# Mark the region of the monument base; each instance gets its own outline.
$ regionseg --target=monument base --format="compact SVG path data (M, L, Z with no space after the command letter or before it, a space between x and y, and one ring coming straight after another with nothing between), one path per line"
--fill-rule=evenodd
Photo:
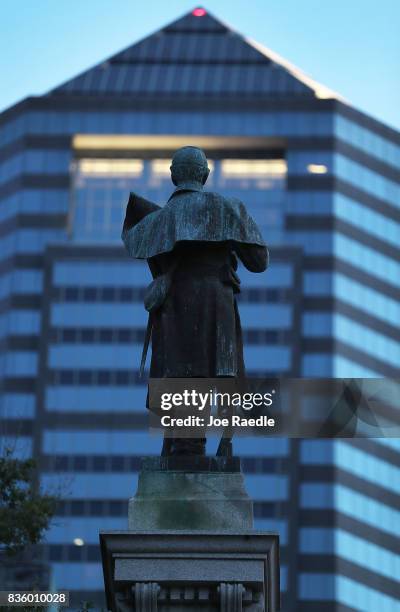
M246 492L238 458L184 457L170 457L166 458L147 458L142 460L142 470L139 475L137 494L129 501L129 530L165 530L169 529L204 530L250 530L253 526L253 504Z
M136 494L129 502L129 532L100 532L103 568L108 609L114 612L215 612L274 612L279 609L279 535L253 531L253 504L246 492L238 458L230 457L162 457L143 459Z
M278 535L248 531L240 533L170 531L152 532L101 532L100 537L108 609L114 612L198 612L276 612L279 608L279 578Z

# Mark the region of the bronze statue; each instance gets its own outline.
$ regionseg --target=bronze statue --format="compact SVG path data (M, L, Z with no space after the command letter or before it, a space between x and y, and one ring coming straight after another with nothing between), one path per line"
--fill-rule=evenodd
M193 378L244 377L243 345L240 320L235 294L240 292L240 280L237 274L238 258L251 272L263 272L268 264L268 251L258 228L240 200L223 196L203 189L210 172L204 152L196 147L187 146L177 150L172 159L171 178L176 188L163 208L131 192L121 235L130 257L147 260L154 280L145 293L145 306L149 313L149 320L141 366L142 371L151 335L152 352L150 378ZM205 454L205 439L165 438L162 455Z

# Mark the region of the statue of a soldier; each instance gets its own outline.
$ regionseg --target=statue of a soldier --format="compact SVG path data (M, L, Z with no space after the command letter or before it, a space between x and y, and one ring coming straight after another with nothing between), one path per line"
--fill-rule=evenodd
M196 147L187 146L177 150L172 159L171 178L176 187L165 206L160 207L132 193L128 202L122 235L123 240L130 257L147 260L154 280L146 291L145 306L149 313L149 322L142 361L143 368L148 343L151 335L152 355L149 377L158 378L244 377L243 345L240 320L235 294L240 292L240 281L236 272L239 258L247 269L253 272L263 272L268 264L268 250L254 221L248 214L242 202L235 198L227 198L203 189L210 172L204 152ZM162 455L205 454L205 439L176 438L164 438Z

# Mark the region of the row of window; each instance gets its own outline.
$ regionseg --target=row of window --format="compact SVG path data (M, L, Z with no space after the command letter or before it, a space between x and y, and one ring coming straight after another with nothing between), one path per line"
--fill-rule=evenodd
M64 500L57 505L55 520L62 517L122 517L126 518L128 510L128 499L117 500L113 499L74 499L72 500ZM254 515L255 519L272 518L281 516L285 513L287 508L285 503L280 503L256 501L254 504Z
M197 39L197 45L193 47L193 38L188 43L185 36L175 36L171 45L164 32L162 36L156 36L151 51L145 48L146 43L142 41L142 55L134 61L111 61L107 63L107 71L102 65L98 65L72 79L55 91L64 95L89 95L140 96L169 97L186 95L213 96L224 94L229 96L240 95L240 99L264 94L273 97L285 95L299 96L310 93L304 83L292 76L272 62L253 62L243 63L242 56L239 60L233 49L234 40L232 36L226 36L223 46L225 53L230 56L230 62L219 63L219 50L215 45L216 39L222 42L220 37ZM185 58L183 63L181 54L173 61L166 48L163 52L159 46L154 56L154 47L166 42L169 48L179 45ZM203 53L207 50L207 62L203 62L205 58L195 51L195 57L187 54L199 47ZM150 57L152 62L145 61Z
M145 384L139 376L138 370L116 370L112 371L106 370L76 370L71 369L67 370L53 370L48 373L48 385L107 385L127 386Z
M13 217L18 214L38 214L67 213L69 209L69 190L53 189L48 189L43 188L39 189L21 189L14 193L2 199L0 209L0 223Z
M367 192L372 194L376 197L386 201L396 207L399 207L400 184L393 181L357 162L341 154L334 154L330 152L320 151L292 151L288 150L288 171L289 175L306 175L314 166L316 172L318 167L321 173L330 174L334 174L345 181ZM318 206L312 206L310 199L310 203L306 205L310 213L313 212L319 213L324 212L324 200ZM293 199L289 206L291 211L294 213L299 210Z
M171 193L172 185L169 179L156 184L145 176L133 180L129 177L85 178L79 176L74 179L72 195L71 222L74 243L92 243L105 242L111 244L120 244L121 229L128 193L133 189L149 200L162 204L167 201ZM226 179L218 181L218 189L227 197L240 195L240 190L244 190L243 197L251 214L259 225L262 232L266 231L269 238L283 229L283 205L285 183L283 178L271 178L262 176L258 178L244 177L236 180ZM222 160L229 163L254 161L254 163L264 160L236 160ZM206 188L213 189L212 183Z
M397 494L400 494L400 474L397 467L377 457L372 454L350 445L345 442L338 440L334 442L325 440L309 440L302 442L301 449L301 463L308 465L330 465L335 466L371 483L392 491Z
M38 362L38 353L35 351L8 351L0 354L0 372L6 377L17 377L34 376L37 374Z
M45 402L46 408L49 412L76 413L87 415L105 413L110 414L117 413L142 414L145 409L147 388L144 384L133 386L99 385L70 385L49 385L46 389L46 398ZM23 414L23 406L16 401L9 405L9 413L11 419L13 414ZM259 452L264 455L265 449L260 447ZM244 454L248 453L248 449L244 448Z
M89 262L84 260L58 261L54 263L52 283L59 289L76 288L87 290L98 289L102 291L110 289L121 292L120 295L126 295L125 290L133 291L140 290L150 281L151 277L146 264L126 258L125 261L95 260ZM293 268L291 264L282 263L278 261L273 261L265 273L255 274L241 268L240 275L245 292L252 288L262 291L265 287L269 292L273 289L291 288L293 280Z
M11 257L16 254L34 253L35 254L42 253L48 244L62 244L66 242L66 234L64 230L48 229L17 229L12 233L7 235L0 239L0 248L1 258L4 259Z
M377 172L373 171L366 167L340 154L334 155L334 162L335 174L340 178L358 188L362 187L363 190L385 201L400 209L400 184L386 178Z
M392 141L342 116L325 113L278 112L274 113L226 112L207 113L207 122L204 121L204 113L198 112L163 113L129 112L77 112L73 111L59 112L28 111L3 125L0 131L0 145L14 141L27 133L43 134L48 133L96 133L125 134L154 133L155 129L160 133L180 132L183 124L176 126L180 119L186 119L187 129L197 134L207 131L211 134L219 133L236 134L253 132L252 127L262 128L268 136L272 133L290 136L307 134L320 135L331 135L333 130L338 137L371 155L398 168L400 164L400 146ZM171 124L179 129L171 129Z
M383 294L343 275L338 273L334 275L334 293L339 299L360 309L377 318L387 322L397 327L400 321L400 305L398 301Z
M374 370L354 361L340 355L333 355L329 353L316 352L303 355L302 358L301 372L303 377L318 377L355 378L372 378L384 376L386 372Z
M35 417L36 399L36 394L32 393L20 393L2 392L0 399L0 418L5 419L14 419L18 418L23 419L31 419Z
M333 205L333 196L332 192L315 190L310 191L296 190L289 190L285 193L285 197L283 202L284 212L291 215L298 214L303 214L328 215L332 213Z
M101 373L101 381L104 381L103 375L106 370L111 377L107 380L112 380L112 371L123 371L131 363L133 367L141 362L142 344L126 345L121 344L115 345L107 345L97 344L96 346L83 344L79 345L58 345L50 346L48 354L48 367L54 370L63 370L68 368L81 372L87 369L92 369ZM246 366L250 369L266 369L273 364L275 369L286 370L290 369L292 346L288 345L274 344L269 345L263 344L246 344L244 348ZM59 382L64 382L64 377ZM82 380L78 374L78 380ZM285 337L286 343L289 338Z
M90 546L94 544L98 545L99 539L99 516L63 516L57 514L45 536L45 540L46 544L51 544L50 549L54 548L54 545L74 545L81 548ZM287 521L277 518L268 518L264 516L260 516L256 521L256 529L261 529L280 533L280 546L286 546L288 538L288 528ZM127 521L126 514L126 503L125 506L125 515L109 516L111 515L101 516L101 530L106 531L125 530Z
M144 340L145 332L144 328L103 328L99 329L93 328L52 328L50 334L50 340L51 344L127 344L141 344ZM243 339L245 344L254 344L258 345L269 344L285 344L288 340L287 332L283 330L278 331L261 329L245 329L243 332Z
M396 368L400 368L400 343L368 327L342 315L313 311L304 314L302 318L302 328L304 336L313 337L333 337L361 351L369 354L375 358Z
M109 328L111 321L116 321L120 327L129 327L133 324L145 327L147 323L147 314L142 304L137 302L131 303L91 303L74 302L70 303L56 303L52 305L51 314L51 324L55 327L88 327ZM240 317L244 328L261 329L288 329L292 327L292 305L275 303L263 304L243 303L240 307Z
M42 271L37 270L19 269L14 269L11 273L4 274L0 276L0 299L3 299L12 294L35 293L39 293L42 291L43 275Z
M333 332L335 337L359 350L369 354L381 361L388 364L397 369L400 367L400 343L384 335L351 320L341 315L335 315L333 322Z
M376 574L382 575L392 580L396 576L400 576L400 555L397 555L375 544L340 529L306 528L300 528L300 552L308 554L334 554L342 558L366 568Z
M340 194L335 193L333 197L333 214L345 222L349 223L375 237L396 247L398 246L400 239L400 224L394 221L388 217L374 211L363 205Z
M59 472L55 473L42 473L41 482L44 489L53 491L65 489L72 499L81 499L85 497L89 499L98 499L100 493L103 498L114 499L120 499L130 491L135 491L137 483L137 474L121 473L114 473L112 478L105 479L103 473L85 472L75 473L72 478L69 472ZM251 499L259 501L266 501L281 502L288 499L289 494L288 477L272 474L248 474L246 480L246 489Z
M400 473L398 467L393 465L366 452L359 448L355 448L344 443L340 442L335 448L335 464L342 469L370 482L393 492L398 496L400 493Z
M46 410L53 412L61 412L85 414L100 413L105 413L109 414L113 412L134 414L143 413L146 402L146 397L147 387L143 385L125 387L127 386L118 387L114 385L104 386L65 385L49 386L46 389Z
M139 456L158 455L162 441L161 435L149 435L147 430L134 430L120 429L106 430L100 429L80 430L65 427L64 429L50 430L45 430L43 434L43 443L42 452L47 455L101 455L108 454L114 456L126 456L134 453ZM262 437L252 438L238 437L235 441L235 450L239 456L244 456L260 458L267 457L274 458L287 456L289 452L289 441L285 438L268 438ZM99 490L103 491L101 485Z
M398 600L361 583L349 577L338 574L318 573L304 573L299 576L299 596L301 600L322 601L334 601L351 609L361 610L364 612L375 612L379 610L386 612L398 612L399 608L399 604Z
M342 140L349 143L365 152L369 155L381 160L397 169L400 169L400 145L375 133L340 115L335 115L334 122L335 135Z
M12 156L4 160L0 166L0 185L12 179L21 174L67 174L69 171L69 167L71 156L71 152L69 149L63 150L54 149L50 150L28 149Z
M338 484L314 483L303 483L300 487L300 499L301 507L305 509L332 509L345 514L373 528L382 530L390 534L397 533L397 529L400 519L400 511L384 503L384 501L376 500L355 491L345 486Z
M303 276L303 290L306 296L332 296L352 306L392 325L397 326L400 320L400 306L398 301L383 294L383 293L371 288L340 273L324 272L305 272ZM310 312L310 322L312 317Z
M288 149L287 153L288 175L306 175L310 173L332 174L334 169L334 158L335 156L332 151L317 151L319 150L301 151Z
M47 557L50 562L94 562L99 563L101 560L101 554L99 544L88 544L84 546L79 546L72 544L50 544L47 548Z
M114 157L81 158L72 164L72 170L76 176L77 186L87 186L86 180L93 180L92 186L99 189L99 197L102 202L107 199L107 194L100 189L108 188L110 179L120 183L118 179L125 178L134 183L135 178L144 177L148 187L159 187L164 180L171 190L171 173L170 169L171 161L169 157L161 159L154 158L149 160L140 158ZM208 188L218 187L223 189L230 180L233 187L241 187L242 179L258 187L277 189L282 186L281 181L285 179L287 168L285 159L252 159L248 156L241 158L239 152L237 157L233 158L215 160L208 158L208 166L211 171L206 183ZM83 194L79 190L76 197L80 198Z
M56 302L130 302L143 301L145 291L145 287L135 287L131 288L127 287L75 287L72 286L60 288L52 293L52 299ZM271 302L288 301L288 296L285 289L271 289L267 287L260 287L258 288L243 288L240 293L236 297L239 302ZM38 275L34 281L32 275L32 281L28 279L20 284L19 281L14 281L2 283L0 282L0 294L7 289L10 292L22 292L36 291L40 290L40 286L37 281ZM1 286L5 286L4 290Z
M74 604L73 592L76 591L98 591L98 606L94 609L103 609L104 605L104 580L101 562L88 562L84 563L80 562L64 562L54 562L51 564L52 574L52 583L57 591L63 590L67 590L71 591L71 600ZM77 607L82 604L76 602Z
M400 238L400 224L394 221L388 217L369 208L365 205L355 201L339 193L328 193L317 192L314 194L306 192L288 192L285 208L286 213L293 215L323 215L336 217L377 238L394 246L398 245Z
M305 253L311 255L332 255L366 272L371 276L375 276L390 284L400 287L400 264L396 261L380 252L338 232L334 233L327 231L317 231L313 232L307 231L290 231L290 240L294 243L304 248Z
M139 371L135 369L129 370L77 370L70 369L66 370L50 370L48 377L48 385L90 385L121 386L144 385L143 379L139 375ZM277 373L288 369L290 359L285 347L283 347L282 363L276 363L276 359L270 358L273 346L267 351L263 346L264 360L264 364L260 363L256 357L254 360L254 366L259 365L263 368L252 370L248 369L248 375L260 378L267 378L275 376ZM131 360L134 366L139 363L138 359L134 362L131 355ZM267 369L268 361L271 363L271 370Z
M37 310L12 310L7 313L0 315L0 338L4 338L8 335L36 335L40 333L41 317L41 312Z
M131 473L140 471L141 465L141 457L129 455L124 456L100 455L49 455L43 458L43 469L47 472L57 471L70 472L127 472ZM241 465L244 472L249 473L257 473L274 472L282 469L285 462L283 458L261 457L249 457L241 456Z
M130 112L119 110L115 112L86 112L72 111L60 112L48 111L28 111L8 121L0 128L0 145L4 145L19 139L26 134L74 134L78 133L111 134L183 134L187 135L194 134L226 135L239 134L251 136L270 135L294 136L315 135L331 135L333 130L333 115L326 112L277 112L273 113L248 111L235 112L231 111L207 112L205 122L205 115L202 111L158 112L148 112L144 111Z

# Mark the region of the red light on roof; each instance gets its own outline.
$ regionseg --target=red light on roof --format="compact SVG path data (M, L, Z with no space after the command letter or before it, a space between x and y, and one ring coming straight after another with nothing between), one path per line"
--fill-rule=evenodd
M203 8L198 7L200 8L195 8L192 12L193 15L197 17L202 17L202 16L206 15L206 10Z

